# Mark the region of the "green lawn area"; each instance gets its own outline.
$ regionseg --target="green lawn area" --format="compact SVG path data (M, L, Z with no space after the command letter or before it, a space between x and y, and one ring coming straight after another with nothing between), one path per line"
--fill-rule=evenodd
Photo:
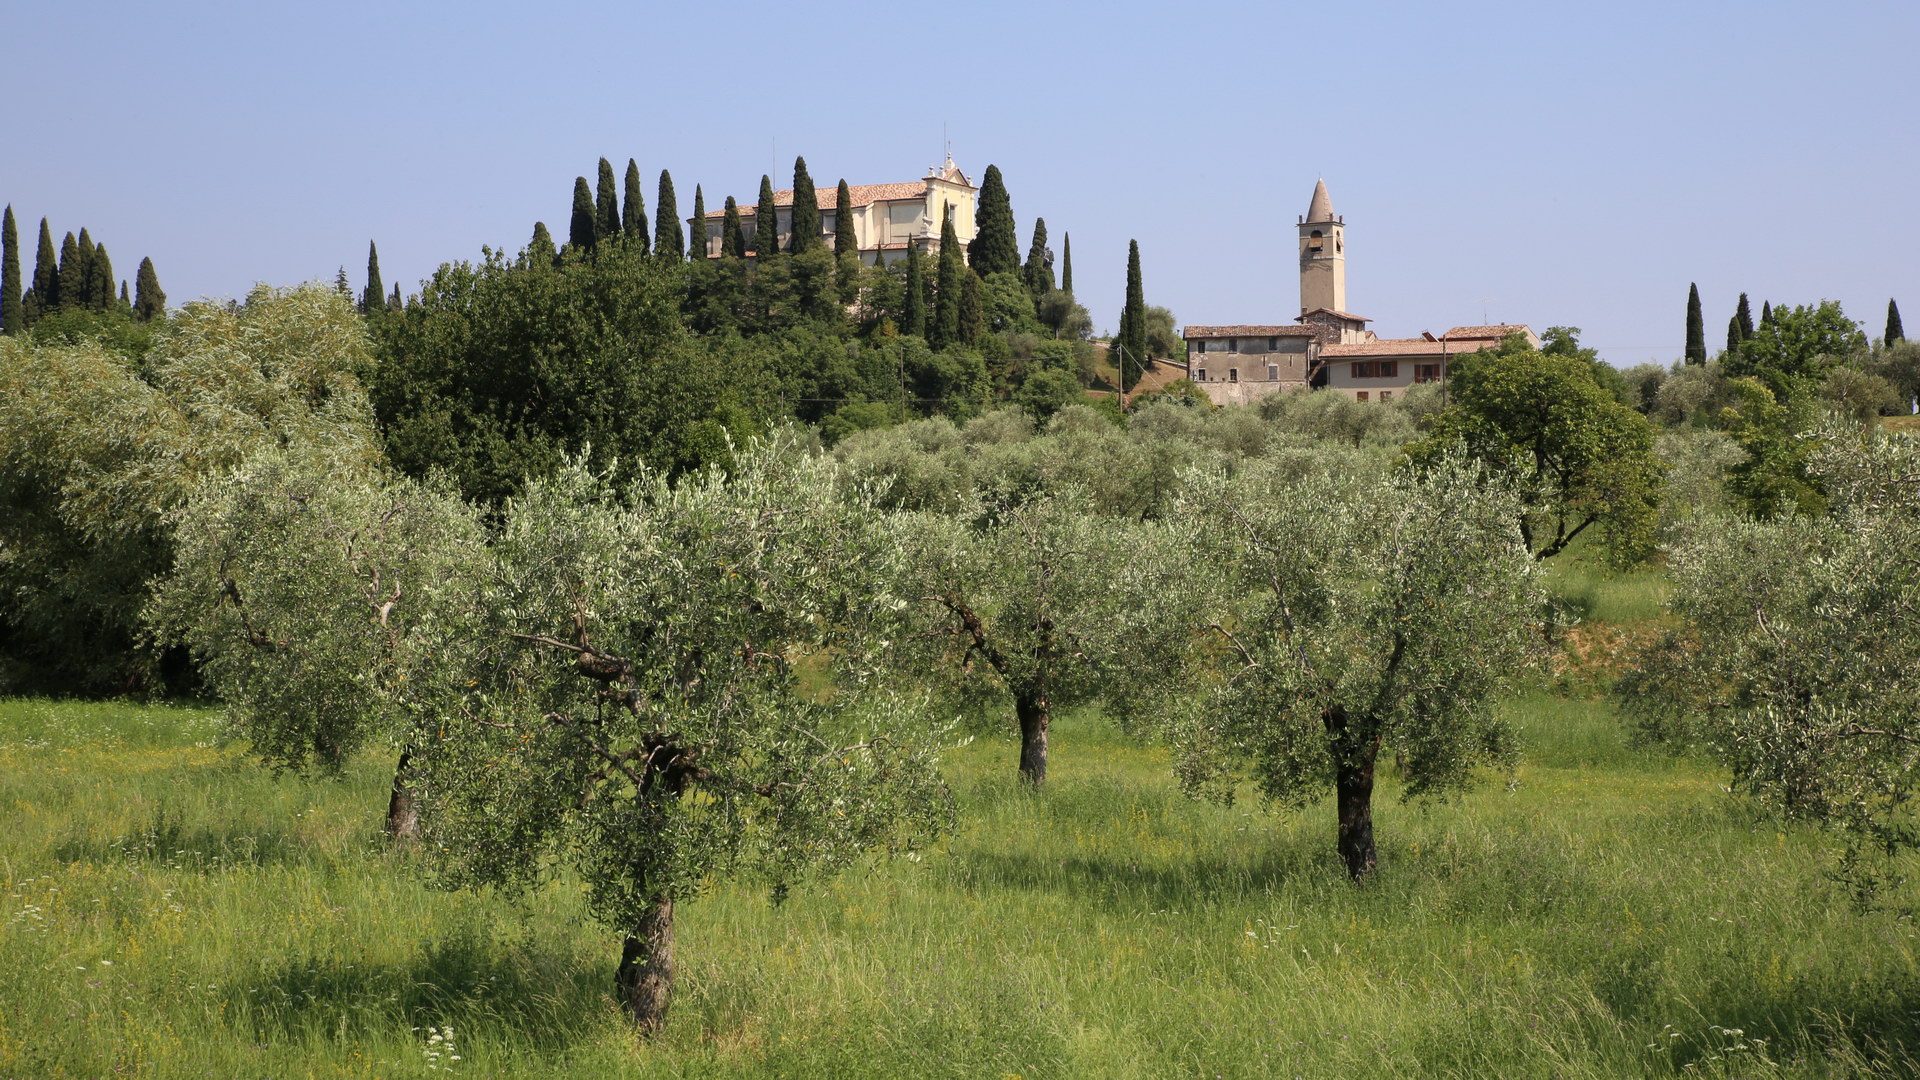
M923 860L866 866L775 908L760 889L724 885L680 909L678 994L665 1036L636 1048L607 995L618 941L582 916L577 890L560 883L524 903L428 890L378 832L389 763L369 756L340 782L275 778L217 739L217 714L185 708L0 701L0 877L0 1076L427 1076L428 1027L453 1026L454 1074L481 1076L1160 1077L1544 1077L1853 1075L1875 1062L1903 1075L1920 1062L1920 982L1913 923L1888 911L1860 912L1826 880L1823 838L1752 816L1723 792L1713 768L1632 750L1605 704L1534 695L1511 703L1530 752L1527 765L1450 804L1403 806L1389 778L1377 809L1382 865L1369 886L1348 885L1332 850L1329 806L1283 815L1247 799L1229 808L1187 801L1170 782L1164 750L1133 741L1092 713L1060 720L1049 789L1038 797L1015 784L1012 740L980 738L949 757L962 828Z

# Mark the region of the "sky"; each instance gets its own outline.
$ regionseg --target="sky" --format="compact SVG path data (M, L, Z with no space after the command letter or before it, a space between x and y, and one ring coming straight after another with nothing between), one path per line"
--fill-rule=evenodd
M441 263L524 246L537 219L564 237L574 177L638 160L652 211L657 173L670 169L685 213L698 183L713 208L729 193L750 204L763 172L787 188L799 154L819 185L917 180L948 151L974 181L993 163L1006 177L1024 252L1035 215L1071 238L1077 296L1103 332L1117 325L1129 239L1140 242L1147 302L1172 308L1179 324L1279 323L1299 313L1295 223L1322 177L1346 226L1349 307L1385 337L1489 321L1571 326L1616 365L1680 357L1688 284L1700 286L1710 348L1720 347L1737 295L1795 305L1831 298L1878 336L1891 297L1920 317L1920 85L1911 76L1920 4L1852 2L1380 3L977 3L964 5L499 3L108 3L14 5L0 21L0 98L10 106L0 153L0 200L15 208L28 261L41 216L60 234L87 226L125 279L150 256L172 303L348 274L363 285L368 241L378 241L383 278L411 293Z

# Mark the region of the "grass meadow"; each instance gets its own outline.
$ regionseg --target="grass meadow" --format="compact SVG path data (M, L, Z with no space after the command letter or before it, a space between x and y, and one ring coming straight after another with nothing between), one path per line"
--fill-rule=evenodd
M1530 752L1522 769L1447 805L1403 805L1389 779L1377 808L1382 866L1365 888L1348 885L1331 848L1331 809L1279 815L1249 799L1229 808L1184 799L1169 780L1165 750L1131 740L1092 712L1059 721L1048 791L1036 796L1015 783L1012 740L979 740L950 755L962 828L922 861L871 864L774 908L761 891L723 886L680 909L678 995L664 1036L637 1047L607 995L618 941L581 915L577 891L559 884L528 902L427 890L378 832L389 763L368 757L339 782L274 778L220 738L217 712L190 708L10 701L0 714L0 1077L555 1077L1527 1077L1904 1075L1915 1068L1920 980L1913 923L1888 909L1861 912L1822 876L1829 857L1820 836L1757 817L1726 795L1712 766L1634 751L1605 703L1538 693L1512 701Z

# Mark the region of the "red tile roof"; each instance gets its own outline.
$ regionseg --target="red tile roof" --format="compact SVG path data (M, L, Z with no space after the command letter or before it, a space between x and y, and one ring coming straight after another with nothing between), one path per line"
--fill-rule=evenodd
M1345 320L1364 323L1372 321L1370 318L1322 307L1305 312L1298 317L1301 321L1315 314L1329 314Z
M1528 333L1531 328L1522 324L1499 324L1476 326L1456 326L1441 335L1445 339L1458 340L1490 339L1496 341L1517 333Z
M1311 328L1298 325L1249 325L1205 326L1189 325L1182 328L1182 338L1189 340L1204 338L1281 336L1294 337L1310 337L1313 332Z
M1330 344L1322 347L1320 354L1323 359L1332 360L1354 358L1392 357L1441 357L1469 353L1498 344L1497 340L1481 339L1431 341L1424 339L1382 339L1358 344Z
M849 193L854 207L865 207L875 202L918 199L925 196L927 188L926 180L872 185L849 185ZM837 210L838 185L834 187L815 188L815 194L818 207L822 211ZM772 193L777 208L790 208L793 203L794 190L783 189ZM752 202L739 202L738 207L743 218L753 216L757 207L757 199ZM707 218L724 219L724 207L718 211L708 211Z

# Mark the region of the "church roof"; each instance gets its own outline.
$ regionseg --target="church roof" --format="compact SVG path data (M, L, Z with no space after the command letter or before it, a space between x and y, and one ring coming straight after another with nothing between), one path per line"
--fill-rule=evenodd
M1317 181L1306 217L1306 222L1330 222L1335 220L1329 195L1323 179Z
M1182 328L1182 337L1187 340L1235 337L1308 337L1313 335L1312 328L1298 325L1227 325L1217 326L1189 325Z
M918 199L925 196L927 187L925 180L872 185L849 185L849 196L854 207L861 207L876 202ZM820 210L838 210L836 187L815 188L816 202ZM776 208L789 208L793 205L794 193L793 189L783 189L772 193ZM737 203L742 216L751 216L756 210L757 199L752 202ZM706 216L711 219L723 219L726 212L722 209L709 211Z

